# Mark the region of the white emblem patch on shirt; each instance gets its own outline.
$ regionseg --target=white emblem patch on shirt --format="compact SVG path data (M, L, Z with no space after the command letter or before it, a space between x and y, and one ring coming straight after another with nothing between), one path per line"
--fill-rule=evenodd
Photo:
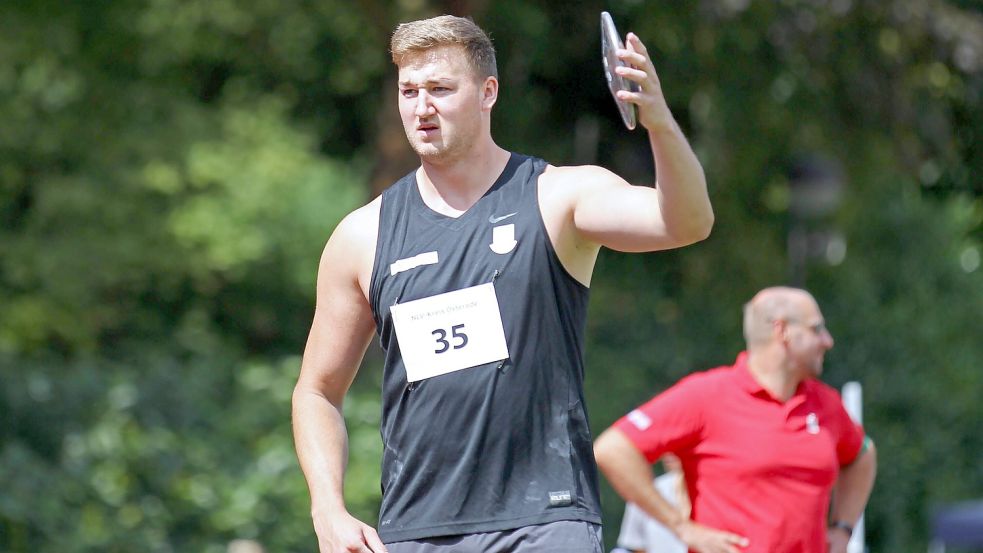
M806 420L806 428L808 433L814 435L819 433L820 429L818 417L815 413L808 413Z
M407 258L397 260L390 265L391 277L401 272L416 268L420 266L438 264L438 251L430 251Z
M633 424L638 429L643 431L652 425L652 421L649 416L636 408L627 415L627 420Z
M515 224L509 224L507 225L496 226L491 230L493 231L492 242L489 246L492 251L498 254L506 254L512 251L515 247L517 243L515 239Z

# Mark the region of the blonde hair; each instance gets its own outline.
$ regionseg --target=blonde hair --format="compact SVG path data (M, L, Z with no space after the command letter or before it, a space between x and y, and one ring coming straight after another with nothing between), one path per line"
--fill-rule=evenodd
M406 56L442 46L457 45L464 48L469 65L479 78L484 78L489 76L498 77L494 46L487 34L470 19L448 15L444 15L428 19L399 24L392 35L390 48L393 61L398 67Z

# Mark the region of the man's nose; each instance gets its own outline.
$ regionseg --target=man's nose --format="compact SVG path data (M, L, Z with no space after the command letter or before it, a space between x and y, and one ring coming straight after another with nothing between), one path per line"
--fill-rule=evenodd
M834 340L830 332L826 329L823 330L822 339L824 344L827 350L832 348L834 345Z
M418 117L425 117L433 114L433 107L428 93L421 89L418 93L415 114Z

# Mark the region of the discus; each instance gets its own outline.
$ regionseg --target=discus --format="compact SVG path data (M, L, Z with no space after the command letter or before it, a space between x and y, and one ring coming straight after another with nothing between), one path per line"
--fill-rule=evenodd
M636 127L637 119L637 105L622 100L617 97L618 90L625 90L631 92L637 92L641 89L638 84L616 73L616 66L627 66L616 54L617 49L624 49L624 44L608 11L601 11L601 41L603 66L609 89L616 102L622 119L625 125L630 131Z

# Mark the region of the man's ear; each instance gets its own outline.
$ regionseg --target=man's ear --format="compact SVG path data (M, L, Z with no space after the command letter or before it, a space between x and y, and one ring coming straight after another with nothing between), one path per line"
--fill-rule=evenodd
M786 342L788 341L788 337L787 322L781 319L777 319L772 322L772 334L773 338Z
M487 76L482 85L482 109L485 110L490 111L497 101L499 87L499 83L496 77L492 76Z

